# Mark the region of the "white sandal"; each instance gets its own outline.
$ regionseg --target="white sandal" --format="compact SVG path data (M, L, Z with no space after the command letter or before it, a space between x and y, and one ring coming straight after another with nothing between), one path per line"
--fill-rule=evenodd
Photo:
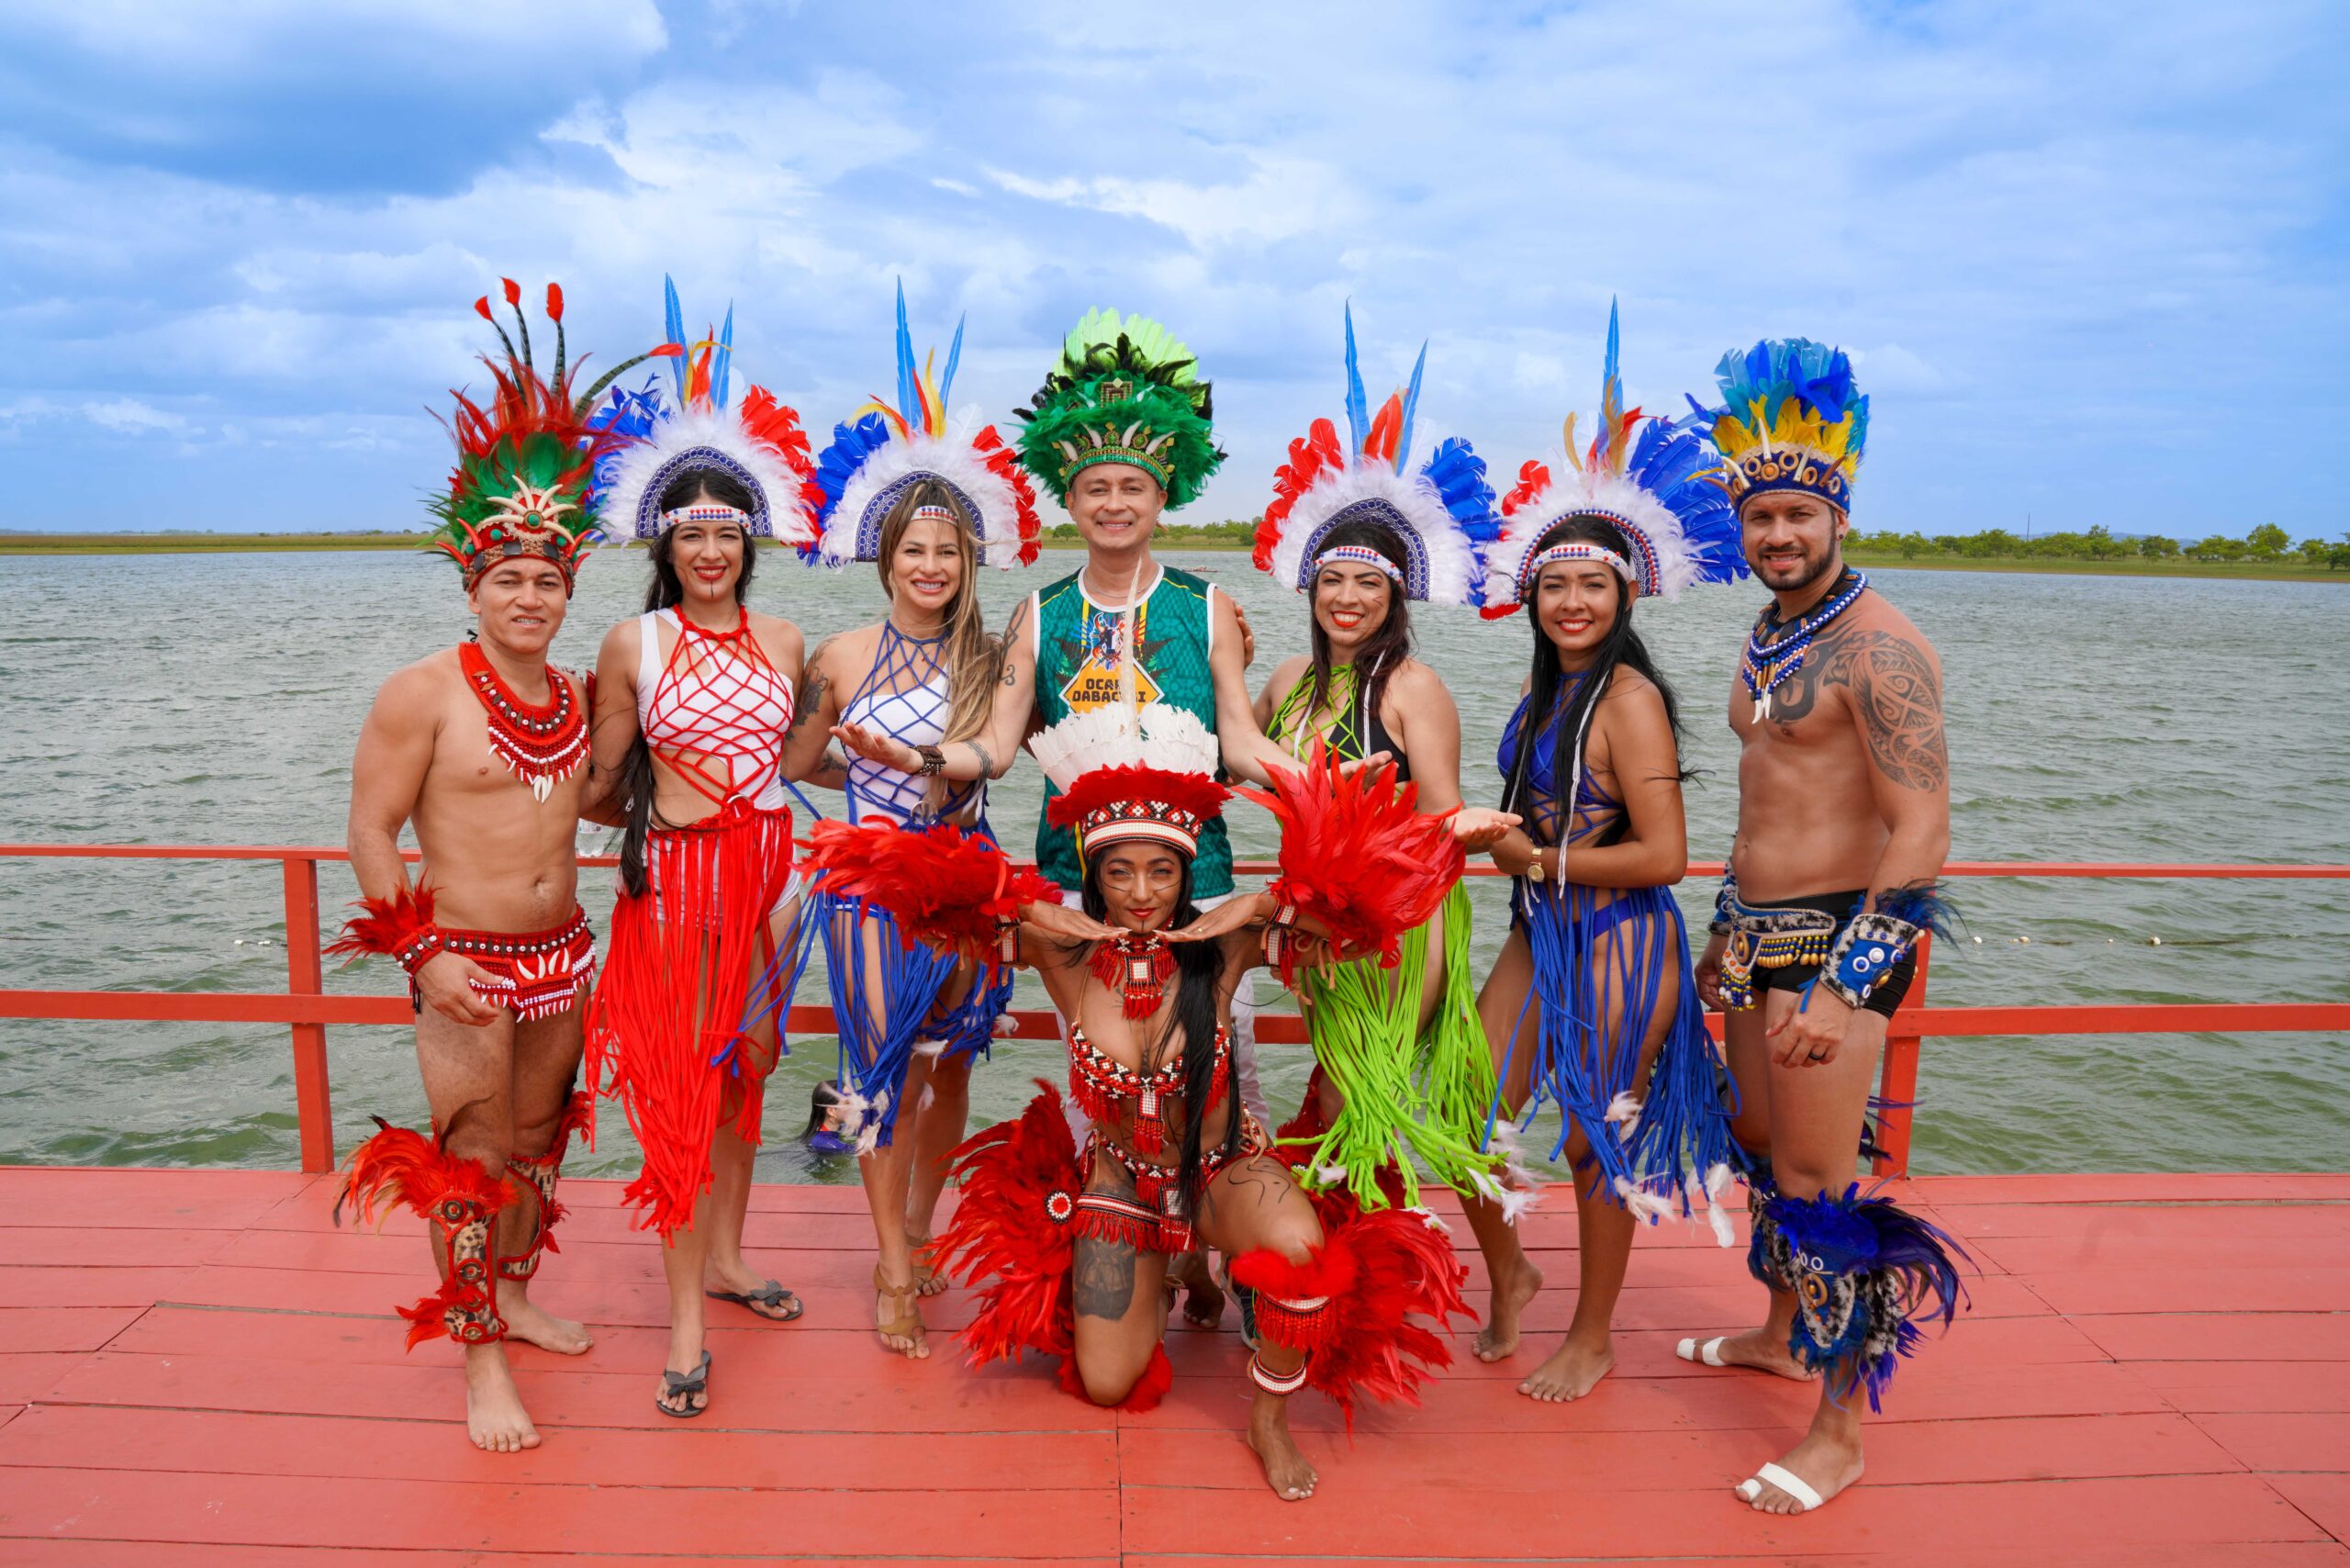
M1686 1361L1700 1362L1709 1367L1723 1368L1731 1365L1720 1356L1720 1347L1727 1342L1727 1337L1718 1337L1701 1342L1693 1338L1684 1338L1678 1341L1675 1351L1678 1358Z
M1752 1505L1765 1482L1798 1502L1797 1513L1807 1513L1821 1506L1823 1500L1816 1489L1791 1472L1774 1462L1766 1462L1760 1466L1756 1476L1742 1483L1735 1489L1736 1494Z

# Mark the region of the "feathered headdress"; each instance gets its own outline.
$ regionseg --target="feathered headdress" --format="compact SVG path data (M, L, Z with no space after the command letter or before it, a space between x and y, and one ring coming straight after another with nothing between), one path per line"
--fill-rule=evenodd
M1817 496L1847 512L1868 429L1868 398L1857 390L1847 353L1804 339L1763 341L1743 353L1726 353L1716 370L1725 406L1709 411L1691 398L1691 405L1729 468L1725 482L1733 507L1758 493L1792 490Z
M628 432L594 425L588 415L598 397L615 377L647 356L641 355L614 368L575 399L570 386L580 366L566 358L561 287L547 286L546 310L556 330L554 374L543 379L535 369L518 284L502 278L503 296L515 315L520 344L498 322L486 294L474 308L499 333L505 363L483 355L496 388L485 404L453 389L456 410L445 420L459 454L444 495L435 496L430 507L440 524L428 546L455 560L469 590L489 568L505 560L526 556L553 562L570 584L587 550L599 539L599 509L591 484L598 464L629 443Z
M1348 523L1379 523L1393 535L1406 557L1398 586L1412 599L1454 604L1482 601L1480 550L1495 536L1494 493L1486 479L1485 465L1463 438L1444 439L1415 473L1405 471L1427 353L1424 344L1408 388L1393 394L1373 416L1364 394L1349 306L1346 317L1348 447L1341 451L1334 426L1326 420L1315 420L1307 436L1292 442L1288 463L1275 474L1275 498L1268 505L1255 537L1254 564L1284 583L1304 590L1323 566L1323 544L1333 532ZM1382 553L1366 563L1395 573Z
M1117 702L1071 716L1032 737L1030 750L1058 792L1046 806L1050 823L1075 828L1081 852L1090 857L1118 842L1139 839L1168 845L1188 857L1196 855L1198 835L1207 822L1220 816L1229 791L1213 778L1220 756L1216 740L1196 715L1164 703L1151 703L1136 708Z
M1211 385L1198 378L1192 352L1156 321L1097 308L1067 336L1060 362L1019 417L1026 423L1019 437L1021 462L1063 503L1075 475L1098 463L1122 463L1143 468L1163 487L1170 510L1191 501L1225 457L1213 442Z
M1574 415L1566 419L1563 446L1522 466L1517 486L1503 499L1501 537L1486 555L1485 615L1493 618L1512 613L1526 598L1541 567L1565 552L1604 560L1628 577L1641 594L1673 598L1695 583L1733 580L1746 574L1735 510L1724 492L1722 465L1689 420L1643 419L1639 409L1623 408L1617 310L1612 301L1597 428L1590 445L1578 454ZM1597 516L1617 526L1633 551L1628 559L1590 543L1569 543L1535 554L1532 548L1558 523L1577 516Z
M653 353L669 359L677 406L665 407L655 380L638 392L617 391L598 416L599 425L636 438L597 472L597 491L603 514L636 541L656 540L672 521L659 511L660 496L679 475L700 470L726 474L748 488L755 505L736 519L751 535L804 547L815 538L812 464L797 412L755 384L730 405L733 314L730 307L723 328L689 343L675 283L665 276L666 342Z
M958 521L972 530L982 561L1003 569L1033 563L1038 554L1040 531L1031 483L991 424L971 431L969 416L950 420L947 401L959 359L963 328L959 320L943 374L934 379L929 363L915 364L901 283L897 298L897 406L874 398L849 422L836 425L832 442L818 458L812 477L822 495L818 512L819 538L802 553L809 560L834 566L878 557L881 523L909 488L927 479L941 484L955 497L963 515Z

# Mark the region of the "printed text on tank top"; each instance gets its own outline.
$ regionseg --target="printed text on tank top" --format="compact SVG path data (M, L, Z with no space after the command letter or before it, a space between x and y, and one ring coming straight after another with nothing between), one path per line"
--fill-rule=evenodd
M887 619L882 622L872 666L841 712L842 722L880 730L910 746L935 745L944 740L951 715L949 680L944 658L945 634L927 638L911 637ZM960 819L976 801L984 811L985 780L952 786L935 813L926 807L930 779L856 756L849 760L846 782L849 821L861 822L869 814L881 813L902 824L918 817L927 820Z
M793 713L793 691L750 629L746 613L728 631L711 632L685 620L673 609L647 613L640 622L643 644L637 693L641 731L655 756L714 806L743 799L763 811L782 805L785 791L780 775L784 739ZM660 657L660 631L665 624L677 634L666 659Z

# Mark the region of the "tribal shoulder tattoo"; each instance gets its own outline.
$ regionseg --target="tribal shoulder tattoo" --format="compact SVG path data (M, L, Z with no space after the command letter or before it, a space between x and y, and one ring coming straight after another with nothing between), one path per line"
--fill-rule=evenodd
M1836 640L1820 668L1821 685L1843 685L1853 694L1874 765L1895 783L1914 790L1938 790L1947 785L1948 768L1940 678L1919 643L1891 632L1857 631Z

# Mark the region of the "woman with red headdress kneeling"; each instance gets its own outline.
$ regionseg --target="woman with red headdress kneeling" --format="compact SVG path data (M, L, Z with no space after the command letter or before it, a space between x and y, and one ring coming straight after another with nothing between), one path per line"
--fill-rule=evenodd
M1172 1383L1165 1348L1167 1263L1200 1240L1230 1257L1234 1279L1254 1291L1259 1341L1246 1369L1255 1389L1248 1437L1278 1496L1311 1495L1317 1478L1288 1430L1287 1398L1310 1385L1336 1398L1350 1418L1358 1395L1415 1403L1419 1381L1450 1359L1434 1328L1460 1313L1462 1271L1434 1216L1405 1208L1364 1215L1343 1191L1309 1196L1233 1092L1229 1008L1237 977L1259 961L1292 978L1300 965L1395 948L1399 935L1427 918L1463 865L1449 819L1417 816L1413 789L1386 769L1339 774L1321 752L1302 774L1276 774L1273 794L1240 791L1274 811L1286 830L1281 877L1270 890L1199 913L1189 893L1196 836L1228 795L1212 778L1216 743L1192 714L1155 704L1079 714L1035 737L1031 748L1062 791L1048 810L1077 831L1084 871L1081 911L1063 909L1054 884L1013 869L993 845L945 825L924 831L821 823L810 862L833 893L888 909L910 940L1033 967L1070 1025L1069 1091L1092 1126L1080 1152L1049 1082L1019 1119L982 1131L956 1151L960 1203L938 1252L982 1297L966 1338L975 1364L1032 1350L1061 1358L1061 1386L1100 1406L1137 1412L1154 1407Z

